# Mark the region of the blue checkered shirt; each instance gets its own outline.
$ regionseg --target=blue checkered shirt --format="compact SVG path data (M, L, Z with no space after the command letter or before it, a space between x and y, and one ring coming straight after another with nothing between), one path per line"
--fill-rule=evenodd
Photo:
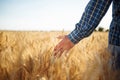
M75 28L68 36L69 39L75 44L77 43L84 38L90 35L95 29L98 25L101 20L107 11L111 3L113 2L112 20L111 22L109 36L109 44L116 45L120 46L120 0L90 0L86 7L84 12L79 23L77 23Z

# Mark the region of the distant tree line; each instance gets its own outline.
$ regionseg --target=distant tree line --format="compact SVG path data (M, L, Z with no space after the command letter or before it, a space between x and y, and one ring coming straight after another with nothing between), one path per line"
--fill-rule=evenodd
M95 31L104 32L109 32L109 29L105 29L102 27L97 28L99 29L95 29Z

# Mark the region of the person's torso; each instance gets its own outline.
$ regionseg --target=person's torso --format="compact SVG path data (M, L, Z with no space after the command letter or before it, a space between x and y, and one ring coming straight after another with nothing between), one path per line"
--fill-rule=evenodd
M113 4L112 17L112 21L110 26L109 39L109 44L120 46L120 0L113 0Z

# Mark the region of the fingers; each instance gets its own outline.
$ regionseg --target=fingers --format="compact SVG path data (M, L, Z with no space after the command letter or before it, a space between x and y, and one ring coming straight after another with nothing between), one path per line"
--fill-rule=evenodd
M56 47L54 49L54 56L58 53L61 48L60 49L60 44L56 45Z
M67 50L63 48L62 48L58 47L60 48L55 49L53 55L54 53L54 56L59 58L60 56L61 58L62 54L66 54L64 55L67 56L68 50Z
M72 47L70 42L67 37L67 36L62 37L64 36L62 36L57 37L60 39L63 38L56 46L54 49L54 56L56 57L60 57L66 50L66 52L70 50Z
M63 50L61 46L61 41L59 44L58 43L54 49L54 56L55 56L59 53L57 52L62 52L62 50Z
M54 51L54 56L59 57L61 56L64 51L63 48L59 48L55 50Z
M61 51L60 47L59 49L55 49L54 52L54 56L58 56L56 55Z
M65 50L64 47L61 46L61 44L58 44L54 49L54 56L56 57L60 57L64 51Z

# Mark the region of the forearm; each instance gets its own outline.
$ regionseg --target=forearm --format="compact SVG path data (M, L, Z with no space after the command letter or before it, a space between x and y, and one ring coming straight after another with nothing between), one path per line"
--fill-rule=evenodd
M77 43L84 38L90 35L98 25L100 21L107 11L112 1L113 0L90 0L87 6L86 7L81 19L79 22L79 23L76 24L76 28L68 35L68 37L75 45Z

